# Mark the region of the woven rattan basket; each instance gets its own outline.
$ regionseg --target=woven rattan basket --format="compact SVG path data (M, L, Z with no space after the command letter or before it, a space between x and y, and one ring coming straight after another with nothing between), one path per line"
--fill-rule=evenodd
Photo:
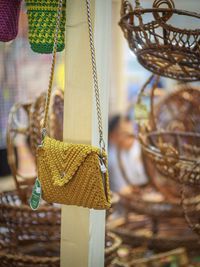
M147 69L156 74L184 81L191 81L200 80L200 56L199 43L200 31L199 26L200 18L200 14L192 12L176 9L173 0L154 0L152 8L142 8L140 0L135 0L136 4L135 8L126 0L122 0L121 19L119 23L130 48L136 55L140 63ZM186 19L196 21L197 29L185 29L184 24ZM177 23L172 21L178 17L178 19L183 21L182 27L177 27Z
M22 203L17 191L12 191L8 192L0 193L0 266L5 267L5 266L26 267L30 266L55 267L59 266L59 252L60 230L60 220L61 212L59 207L42 204L40 209L33 212L27 204Z
M135 212L138 214L144 214L156 219L157 218L170 218L177 217L182 218L183 216L183 212L181 208L180 201L180 200L176 202L172 202L166 201L164 197L160 193L156 192L153 188L149 187L145 188L141 188L140 191L134 192L126 192L129 190L125 190L120 193L120 201L124 207L128 212Z
M160 99L158 103L155 103L155 114L154 114L157 124L157 128L166 130L167 131L176 131L191 132L195 132L200 133L200 115L199 117L200 111L199 105L200 99L200 88L191 86L189 86L185 83L180 86L176 86L170 92Z
M60 266L60 233L61 211L59 207L43 203L39 209L33 212L28 205L22 203L18 194L17 191L12 191L8 192L0 193L0 267L10 266L11 267L56 267ZM116 256L116 253L121 243L120 238L109 232L106 235L105 261L106 267L110 264Z
M60 233L61 211L59 206L54 206L44 203L43 202L39 209L33 212L28 205L22 203L18 194L17 191L9 191L0 194L0 267L10 266L11 267L34 267L38 266L45 267L56 267L60 266ZM108 266L116 256L116 253L121 243L121 239L113 233L107 232L106 236L105 259L105 266Z
M61 214L60 207L49 205L44 202L41 203L41 207L36 211L31 210L28 203L31 192L31 188L36 177L27 177L19 173L17 165L17 156L15 152L15 140L19 135L24 136L26 141L30 140L30 136L32 132L37 133L37 126L34 131L30 131L30 114L34 112L34 103L28 104L15 104L10 111L8 123L7 135L8 160L15 183L16 191L4 192L0 194L0 249L0 266L26 267L31 266L52 267L56 267L60 266L59 250L60 234L60 218ZM38 140L34 139L36 148ZM37 120L34 121L37 125Z
M33 184L35 179L35 175L34 174L29 177L27 177L21 173L20 174L17 166L18 158L17 160L16 146L15 141L17 136L22 136L26 139L24 140L27 141L29 134L29 124L28 120L30 112L31 107L31 103L27 104L20 104L16 103L11 109L9 115L7 127L7 153L8 161L11 171L15 184L16 189L18 192L20 198L23 203L27 203L27 191ZM23 124L22 121L22 117L23 118ZM26 122L25 124L24 122L25 120Z
M198 254L199 249L200 245L198 241L198 237L190 230L185 222L184 218L180 218L159 220L156 225L151 219L146 216L141 216L139 220L137 215L133 215L126 218L121 218L115 219L110 227L114 233L121 237L123 243L128 244L133 247L136 246L145 246L158 252L166 251L180 247L184 247L190 252Z
M200 155L200 133L193 132L175 131L167 131L164 129L158 129L157 122L155 117L154 104L153 102L154 98L154 92L157 86L160 77L157 77L154 82L152 87L151 98L151 109L150 113L151 129L142 129L140 133L140 140L142 147L143 151L152 161L159 172L166 177L174 180L178 182L182 182L186 184L195 185L200 184L200 167L199 163ZM146 88L152 81L154 76L151 76L149 80L145 84L141 90L138 99L137 105L141 105L141 100L143 95Z
M200 134L188 132L185 133L181 132L150 132L142 142L144 151L152 160L155 164L158 171L163 175L179 182L180 181L186 184L200 184L200 167L198 159L199 158Z
M162 129L162 131L173 132L179 131L180 132L187 132L200 133L200 117L199 115L200 111L199 106L200 96L200 92L199 88L187 86L187 84L184 84L180 86L175 86L171 91L163 96L159 97L159 101L155 102L154 115L156 121L156 125L158 129ZM151 180L158 190L164 195L166 199L170 201L175 200L180 203L181 191L181 184L179 184L175 181L170 179L166 176L161 175L155 172L154 165L148 157L144 157L147 170L148 170L148 174ZM189 189L191 194L193 191L194 187L186 187ZM157 93L157 89L155 92L155 100ZM151 120L148 124L152 125Z

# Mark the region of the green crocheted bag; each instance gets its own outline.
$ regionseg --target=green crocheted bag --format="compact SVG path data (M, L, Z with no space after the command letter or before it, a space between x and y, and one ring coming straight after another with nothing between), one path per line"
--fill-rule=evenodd
M29 29L29 40L32 50L35 52L49 54L47 53L52 53L54 41L54 37L56 26L57 15L58 5L58 0L25 0L27 9ZM64 42L65 38L64 34L65 30L66 12L65 13L66 7L66 0L63 3L63 8L61 20L60 27L58 35L58 40L57 53L63 50L65 45Z

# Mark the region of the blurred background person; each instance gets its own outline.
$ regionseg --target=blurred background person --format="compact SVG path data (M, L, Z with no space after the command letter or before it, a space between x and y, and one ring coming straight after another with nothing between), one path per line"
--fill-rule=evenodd
M111 188L112 191L117 192L121 191L124 188L131 184L136 186L145 185L148 181L145 172L142 160L141 153L141 149L140 145L138 141L134 135L134 129L132 120L128 116L124 117L117 115L110 119L109 124L109 149L108 151L109 155L108 160Z

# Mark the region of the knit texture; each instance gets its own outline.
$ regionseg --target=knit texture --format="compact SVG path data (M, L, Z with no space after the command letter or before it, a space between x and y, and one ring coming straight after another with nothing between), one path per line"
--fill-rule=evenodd
M31 49L35 52L48 54L53 52L54 36L56 27L58 8L58 0L25 0L27 8L28 19L29 29L29 40L31 47ZM66 0L63 3L62 15L60 24L60 28L58 34L58 38L57 53L63 50L65 45L64 42L65 37L64 35L65 31L66 9Z
M42 196L45 201L52 203L58 203L68 205L74 205L97 209L109 209L111 201L110 197L109 180L108 171L102 176L99 163L100 150L97 148L89 145L79 144L70 144L58 141L49 137L45 137L42 147L38 148L37 162L38 166L38 175L42 188ZM106 154L104 153L104 158L106 158ZM106 188L104 190L104 183ZM107 158L106 160L106 166L107 164ZM103 181L105 178L105 183Z
M5 42L7 42L13 40L17 36L18 30L18 23L20 10L21 0L0 0L0 41Z

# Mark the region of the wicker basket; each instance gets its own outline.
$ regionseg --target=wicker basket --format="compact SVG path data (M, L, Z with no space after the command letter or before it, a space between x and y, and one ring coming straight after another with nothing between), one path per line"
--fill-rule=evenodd
M59 266L60 259L59 258L60 225L61 215L61 211L59 207L50 205L43 203L40 209L33 212L27 204L23 204L19 196L17 191L12 191L6 192L0 194L0 247L0 266L19 266L26 267L30 266L55 267Z
M6 267L4 266L15 267L39 267L37 266L44 267L59 267L60 265L60 261L59 257L50 257L52 258L46 257L42 257L32 256L26 256L22 254L17 255L15 254L11 254L3 252L0 252L0 267Z
M200 246L198 241L198 237L190 230L184 220L179 218L159 220L156 225L146 216L141 216L139 221L136 217L139 217L135 215L127 218L120 218L113 221L111 229L115 234L119 235L125 244L129 244L131 246L140 246L144 245L158 252L161 251L165 251L177 248L178 247L184 247L190 252L196 253L197 256Z
M122 240L123 244L126 244L131 246L132 248L144 246L147 247L147 243L146 240L139 238L132 238L132 236L124 235L123 230L128 230L128 228L126 228L130 225L130 221L132 223L131 227L132 230L141 229L147 227L147 226L152 224L152 220L148 216L144 215L140 215L133 213L129 213L125 216L116 218L111 221L107 223L107 229L112 232L118 235Z
M180 86L176 86L170 94L165 94L163 97L159 98L159 101L155 103L154 114L157 128L163 131L169 131L174 132L178 131L185 132L193 132L200 133L200 119L199 112L200 92L199 88L191 87L186 84ZM163 194L168 201L175 201L180 203L181 189L181 185L166 176L156 173L154 166L149 158L150 157L145 157L145 153L143 153L144 157L144 161L148 174L150 178L157 190ZM155 92L155 98L156 100L157 89ZM148 124L152 125L151 119Z
M154 163L157 169L161 174L174 180L178 182L182 182L187 184L200 185L200 164L198 161L200 150L200 134L189 132L184 133L182 132L150 132L142 141L143 149L145 153Z
M136 0L136 6L134 9L127 0L122 0L121 19L119 23L126 39L127 39L130 48L136 55L140 63L147 69L156 74L179 80L188 81L193 81L200 80L200 56L199 43L200 31L198 27L200 20L200 14L192 12L176 9L173 0L154 0L152 8L141 8L140 0ZM183 22L188 19L196 20L197 24L197 29L191 29L179 28L175 25L172 25L171 19L178 16L183 19Z
M56 267L60 266L60 233L61 211L59 205L50 205L43 202L39 209L33 212L28 205L22 203L17 191L8 191L0 194L0 267L10 266L17 267L34 267L38 266L47 267ZM116 253L121 243L121 239L117 235L107 231L106 237L105 260L105 266L108 266L116 256Z
M23 135L26 139L27 141L29 134L29 124L28 119L30 112L31 107L31 103L27 104L16 104L12 107L10 112L9 115L7 127L7 151L8 161L11 171L15 184L16 190L17 190L21 200L23 203L27 203L27 189L31 187L34 183L35 177L26 177L20 173L19 172L17 166L17 160L15 141L16 136L21 135ZM23 118L23 122L24 121L28 122L26 124L22 123L22 119L20 119Z
M157 126L157 128L166 130L167 131L176 131L191 132L195 132L200 133L200 118L199 114L200 108L199 110L200 94L200 88L192 87L184 83L180 86L173 88L173 91L163 97L159 102L155 104L155 115Z
M7 134L8 161L11 168L12 174L15 181L16 191L5 192L0 194L0 246L0 266L27 267L39 266L44 267L56 267L60 266L59 250L60 234L60 220L61 212L58 206L47 205L44 201L38 211L32 211L28 204L28 200L31 194L31 188L36 177L26 177L20 174L17 167L17 160L15 150L15 139L18 134L23 134L27 141L30 140L30 136L35 134L41 129L30 125L30 119L34 111L35 103L31 103L29 104L15 104L10 111L8 123ZM32 137L35 142L34 144L34 148L38 145L37 140ZM34 126L37 125L38 120L35 120ZM41 113L41 108L37 105L37 107ZM24 125L24 121L28 122ZM33 145L33 140L31 144Z
M157 129L157 122L155 118L154 104L153 102L154 96L154 92L157 86L160 77L157 77L152 87L151 98L151 109L150 113L151 129L145 130L140 131L140 141L142 145L143 151L152 161L159 172L166 177L174 180L178 182L182 182L186 184L195 185L200 184L200 166L199 162L200 154L200 133L191 132L175 131L167 131L163 129ZM152 75L149 80L145 84L141 90L138 99L137 105L141 105L142 94L143 95L146 88L150 83L154 79Z
M165 200L163 196L150 187L146 187L148 188L141 188L140 191L127 193L122 191L120 194L120 201L128 212L135 212L138 214L144 214L156 219L157 218L170 218L177 217L182 218L184 214L181 208L180 201L179 199L179 202L170 202Z

